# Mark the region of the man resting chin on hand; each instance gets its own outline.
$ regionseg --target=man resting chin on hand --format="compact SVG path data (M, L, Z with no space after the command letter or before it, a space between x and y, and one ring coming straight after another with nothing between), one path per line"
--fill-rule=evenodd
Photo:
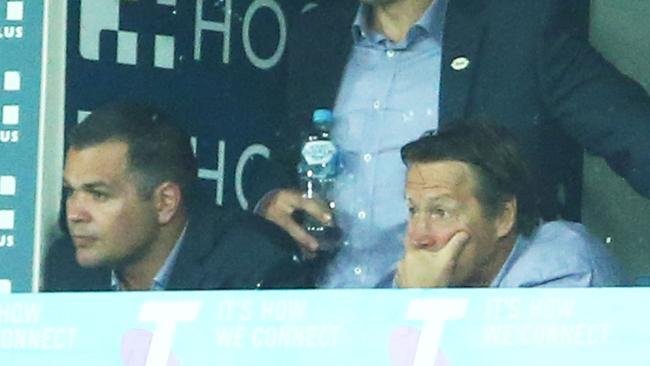
M410 212L405 241L405 254L398 267L394 283L399 287L531 287L544 286L567 287L613 286L624 284L623 277L615 260L601 243L587 232L581 224L564 221L540 222L533 183L514 139L505 129L483 122L458 121L439 134L428 134L402 148L402 157L407 166L406 197Z

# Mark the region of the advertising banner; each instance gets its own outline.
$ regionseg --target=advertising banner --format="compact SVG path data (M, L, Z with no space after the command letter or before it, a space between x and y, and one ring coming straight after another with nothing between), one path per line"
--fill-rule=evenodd
M0 297L0 364L4 365L191 366L210 365L369 365L377 366L544 365L649 365L650 361L647 345L650 340L647 312L650 294L646 289L629 289L405 290L334 290L178 292L10 295Z

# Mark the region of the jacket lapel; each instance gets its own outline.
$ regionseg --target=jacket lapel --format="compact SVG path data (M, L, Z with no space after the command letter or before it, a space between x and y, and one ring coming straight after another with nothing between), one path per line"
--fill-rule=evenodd
M346 1L341 16L336 17L342 21L336 25L342 30L331 33L338 37L331 37L327 43L327 53L323 55L326 60L328 59L334 67L335 72L334 77L324 72L320 72L321 77L327 78L322 83L331 84L330 88L322 98L330 103L326 107L333 109L345 68L353 46L352 24L358 8L358 1Z
M487 0L450 0L448 5L443 36L443 46L441 66L440 105L440 127L446 123L465 116L468 100L471 90L473 80L479 66L478 61L478 52L484 33L484 20L482 16Z
M208 270L205 267L205 260L215 248L215 241L218 236L216 232L224 229L221 224L220 219L222 215L221 211L216 208L207 208L204 207L192 210L184 238L167 286L169 290L200 289Z
M325 2L307 11L299 23L303 26L313 28L308 32L296 35L290 45L289 64L290 72L288 76L290 80L288 86L289 116L301 118L311 116L311 112L316 108L333 108L338 89L352 46L352 37L351 26L358 7L358 0L346 0L333 4ZM297 32L306 32L299 28L291 30Z

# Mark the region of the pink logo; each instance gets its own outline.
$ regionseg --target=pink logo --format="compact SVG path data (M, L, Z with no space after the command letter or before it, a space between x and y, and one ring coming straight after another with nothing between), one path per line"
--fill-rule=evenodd
M153 333L149 331L141 329L130 329L123 335L122 342L121 353L124 366L145 366ZM180 363L174 354L170 353L167 364L167 366L180 366Z
M397 327L392 333L390 337L389 350L391 362L392 366L412 366L414 361L420 335L420 330L415 328L407 327ZM430 366L451 366L441 351L439 351L436 360L435 365Z

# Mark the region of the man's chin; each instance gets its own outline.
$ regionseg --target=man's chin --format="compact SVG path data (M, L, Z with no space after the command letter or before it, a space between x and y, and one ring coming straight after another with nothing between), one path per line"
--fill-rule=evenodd
M75 257L76 261L81 267L86 268L101 268L105 267L104 262L88 249L81 249L77 248L75 253Z
M450 287L476 287L475 281L476 283L475 273L460 263L456 266L454 273L450 276Z

